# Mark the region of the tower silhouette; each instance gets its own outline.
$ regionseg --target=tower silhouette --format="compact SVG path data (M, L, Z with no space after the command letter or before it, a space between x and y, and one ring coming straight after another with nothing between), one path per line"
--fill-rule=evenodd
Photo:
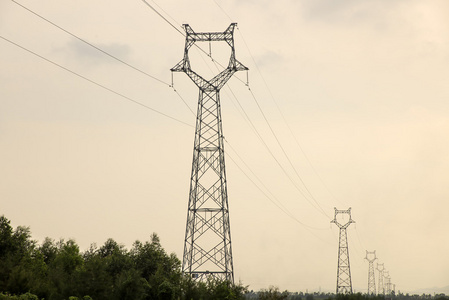
M234 45L234 29L237 24L233 23L223 32L195 33L188 24L183 24L186 34L184 58L170 70L174 72L184 72L199 87L199 95L197 113L189 198L182 268L182 272L190 275L193 279L205 281L209 277L234 283L234 276L227 190L220 98L220 90L236 71L249 70L236 60ZM219 42L224 41L230 46L231 52L228 66L216 76L209 80L204 79L201 75L192 70L189 57L189 49L197 42Z
M391 293L391 278L388 270L383 272L384 276L384 292L386 295L390 295Z
M368 295L372 295L376 294L375 277L374 266L373 262L377 259L375 250L371 252L366 250L366 255L365 259L369 262L368 279Z
M337 210L337 208L334 208L335 212L334 218L330 223L335 223L339 228L339 245L338 258L337 279L337 283L336 294L352 294L352 282L351 277L349 256L347 234L346 229L351 223L355 223L351 218L351 207L347 210ZM350 217L346 223L342 224L336 219L339 214L346 214Z
M384 285L383 280L384 275L383 273L385 269L384 267L384 263L380 264L381 263L377 263L376 269L377 269L379 273L378 286L378 294L380 295L384 295L385 293Z

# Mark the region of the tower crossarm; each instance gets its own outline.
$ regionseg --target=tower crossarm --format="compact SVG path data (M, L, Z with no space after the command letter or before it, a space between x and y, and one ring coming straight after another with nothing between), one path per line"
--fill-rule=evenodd
M377 263L376 269L380 272L383 272L384 270L384 263L380 264L381 263Z
M237 23L231 23L228 27L224 32L216 32L198 33L194 32L194 30L189 26L191 25L185 24L183 25L185 29L186 33L186 40L187 40L193 44L194 42L199 41L226 41L232 48L233 46L233 35L234 29L237 25Z
M336 208L333 209L335 210L334 219L330 222L335 224L341 229L346 229L351 223L355 223L356 222L352 220L351 215L351 208L350 208L346 210L339 210ZM349 216L349 220L344 224L340 224L342 223L338 222L337 217L340 214L348 214Z
M220 90L232 76L235 72L239 71L248 70L248 68L246 67L235 58L234 37L234 29L237 24L232 22L231 25L223 32L218 32L198 33L194 32L190 25L186 24L183 25L186 32L186 39L183 59L172 68L171 69L172 72L185 72L193 82L202 90L207 91ZM210 80L205 79L191 68L189 56L189 49L197 42L205 42L207 41L212 42L225 41L231 48L231 54L227 68L220 72L220 73Z
M372 263L377 259L376 255L376 251L375 250L373 251L367 251L366 249L366 255L365 259L369 262ZM370 256L372 257L369 257Z

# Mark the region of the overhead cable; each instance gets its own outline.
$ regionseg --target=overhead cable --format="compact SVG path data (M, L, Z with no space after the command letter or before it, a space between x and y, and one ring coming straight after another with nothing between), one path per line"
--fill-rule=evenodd
M231 160L237 167L263 195L271 202L290 218L302 226L314 236L318 239L327 244L332 244L328 241L323 239L317 235L312 231L312 229L317 230L323 230L320 228L318 228L310 226L302 222L298 219L290 212L289 212L278 200L279 204L273 200L270 196L261 189L240 166L229 154L227 155ZM229 142L225 140L229 146Z
M55 23L46 18L32 10L20 3L14 0L11 0L12 2L38 17L50 24L80 41L88 45L104 54L129 67L167 86L172 88L188 109L192 112L192 110L182 97L174 87L173 84L170 84L144 71L128 63L117 57L98 47L84 39L63 28Z
M320 210L326 217L331 218L323 209L310 191L307 186L304 182L297 169L293 164L289 156L282 145L265 115L254 94L249 87L249 83L247 83L248 88L262 115L271 132L276 140L278 145L281 149L284 155L292 168L304 187L307 192L313 200ZM294 135L283 114L269 87L258 66L244 38L238 27L237 27L244 43L252 59L254 64L266 87L270 95L282 117L284 122L287 126L290 132L294 137L295 140L301 151L311 166L311 162L305 154L302 148ZM213 0L214 2L227 17L232 21L231 17L227 13L216 0ZM301 190L301 194L305 197L305 196Z
M152 111L165 117L173 120L187 126L192 127L192 125L185 122L153 108L129 97L111 89L97 82L82 75L63 66L49 59L48 59L41 55L16 43L0 35L0 38L19 48L40 58L45 61L54 65L72 74L108 91L125 99L139 105Z
M68 34L73 37L86 44L92 47L106 55L112 58L145 75L157 81L170 87L170 84L138 68L107 52L91 43L80 37L72 33L51 21L23 5L18 2L14 0L10 0L14 3L33 14L52 25Z

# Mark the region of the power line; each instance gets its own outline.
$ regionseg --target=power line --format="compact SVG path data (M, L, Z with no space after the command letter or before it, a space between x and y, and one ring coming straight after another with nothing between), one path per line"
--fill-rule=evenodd
M177 24L179 28L182 28L181 24L180 24L169 14L159 5L153 0L151 0L159 9L167 15L170 19ZM153 11L154 9L156 13L159 14L156 10L152 7ZM183 36L185 36L184 33L185 32L181 32ZM161 16L161 17L165 19L165 18Z
M277 207L285 214L294 221L302 226L314 236L323 242L331 245L330 241L324 240L315 234L312 230L327 230L329 229L318 228L308 225L302 222L291 213L278 199L274 196L257 176L239 155L225 138L227 145L231 147L234 152L244 164L250 171L253 175L262 185L268 192L271 196L271 197L253 180L251 178L243 169L232 157L228 151L227 156L237 167L264 196Z
M113 55L98 47L84 39L76 35L60 26L39 14L20 3L14 0L11 0L12 2L38 17L50 24L80 41L88 45L104 54L117 61L133 69L134 70L139 72L167 86L172 88L181 100L191 112L193 112L191 108L173 86L173 82L171 85L168 83L142 70L132 65Z
M308 225L298 220L282 203L282 202L277 199L277 198L267 187L245 161L232 146L226 139L225 140L227 144L234 152L240 160L251 173L257 180L267 191L276 202L273 201L268 194L263 191L246 173L237 163L234 159L230 158L242 172L267 198L287 215L303 226L311 229L318 230L328 230L328 228L319 228Z
M170 87L170 84L138 68L107 52L98 47L82 38L72 33L51 21L23 5L14 0L10 0L14 3L19 6L52 25L73 37L86 44L92 47L113 59L120 62L133 69L159 82Z
M277 159L256 129L254 125L251 121L238 100L235 96L231 89L229 88L245 114L247 118L250 122L252 126L256 133L256 134L263 143L266 148L284 172L285 174L295 186L307 201L312 204L304 193L299 188L294 182L293 180ZM179 30L176 26L155 9L151 4L144 0L141 0L151 9L174 29L184 36L186 35ZM213 60L214 64L217 64L223 67L220 63L214 60L211 55L195 44L194 45L200 50ZM258 105L257 100L253 93L252 95ZM327 216L322 208L318 205L323 213ZM263 112L259 105L259 109ZM273 135L274 133L272 129Z
M194 112L185 100L177 90L173 87L173 91L176 93L186 106L193 115L194 117L195 115L195 113Z
M304 193L297 185L276 157L259 132L247 113L236 96L233 92L231 88L229 86L229 89L232 95L237 102L244 115L244 119L248 124L253 131L253 132L259 139L269 153L281 169L285 175L289 178L290 181L300 193L312 206L316 208ZM321 213L323 213L326 215L322 208L320 206L321 210ZM250 92L253 94L254 99L255 97L250 88ZM255 100L258 105L257 99L255 99Z
M284 148L280 142L277 136L269 122L258 101L251 89L248 86L248 88L262 115L271 132L275 139L278 145L281 149L284 155L297 176L298 177L308 193L314 201L318 207L324 215L325 216L330 218L328 215L319 204L305 184L298 172L296 168L291 161L289 157ZM287 176L302 195L308 200L307 197L302 190L299 189L299 188L288 174L284 171Z
M185 34L175 26L167 19L154 8L151 4L144 0L141 0L151 9L164 20L179 33L184 36L185 36Z
M237 26L237 28L247 50L255 66L257 71L262 79L263 82L269 94L281 116L291 135L293 137L296 144L305 158L315 174L326 189L332 197L341 203L341 201L336 198L331 191L314 167L312 163L300 144L296 136L293 132L283 113L274 96L260 69L257 64L255 59L240 29ZM227 15L218 3L214 0L214 1L223 11Z
M292 214L269 190L266 186L251 169L249 166L227 140L225 140L228 145L234 152L238 157L257 180L268 192L277 202L277 203L272 200L249 176L237 163L231 156L231 159L244 174L264 195L266 197L282 211L297 222L303 226L306 227L317 230L322 230L322 228L318 228L307 225L301 222L296 218ZM249 127L253 130L254 134L259 137L259 138L262 143L273 157L278 164L284 171L286 173L282 166L271 151L268 146L265 142L262 137L242 106L240 102L230 87L228 87L233 97L237 102L241 110L236 109L242 116L244 120L248 123ZM244 115L240 112L242 111ZM288 174L285 175L289 176Z
M297 169L293 164L279 140L258 102L253 92L248 85L248 88L260 111L263 117L269 128L276 140L284 155L287 159L290 165L299 179L306 190L316 204L324 215L329 218L330 217L323 209L317 201L304 182ZM282 117L284 122L289 130L291 134L294 138L296 143L307 160L313 169L315 173L328 190L330 192L328 188L324 183L317 173L306 154L305 154L296 137L293 133L284 116L268 85L259 68L249 48L247 43L238 27L237 27L244 43L252 59L254 64L266 87L270 95ZM214 2L227 17L232 21L231 17L227 13L216 0L213 0Z
M285 150L281 144L278 138L268 121L255 96L252 92L247 83L246 83L239 79L242 82L248 87L257 105L269 127L277 142L298 177L308 193L318 207L319 211L325 215L323 216L329 217L319 204L305 184L298 172L292 163L290 159ZM300 189L291 177L272 152L261 136L257 131L254 125L252 126L256 131L258 136L277 163L281 168L285 174L300 193L312 206L316 208L308 198L304 192ZM155 8L149 3L145 0L141 0L174 29L184 36L185 34L178 29L175 25L166 18ZM198 47L201 51L211 58L214 63L219 65L223 67L220 63L215 61L212 57L210 53L208 53L204 50L202 48ZM239 103L240 106L249 120L249 118ZM214 2L220 7L218 3ZM193 45L197 46L196 44Z
M232 23L232 19L231 18L226 12L219 4L216 0L213 0L214 2L220 9L228 18Z
M97 82L82 75L63 66L51 60L46 58L43 56L12 41L0 35L0 38L19 48L40 58L45 61L54 65L70 73L91 83L106 90L127 100L150 110L156 113L173 120L187 126L192 127L192 125L185 122L155 109L149 106L131 98L109 88Z

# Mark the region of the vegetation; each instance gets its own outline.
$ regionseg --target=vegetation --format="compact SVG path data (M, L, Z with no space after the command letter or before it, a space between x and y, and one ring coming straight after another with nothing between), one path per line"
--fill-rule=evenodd
M31 237L29 228L20 226L13 230L7 217L0 216L0 300L37 300L41 299L54 300L98 300L105 299L109 300L184 299L188 300L193 299L244 299L246 288L240 284L236 285L226 282L212 281L205 283L196 282L181 274L181 263L175 254L167 254L162 247L158 236L153 234L149 242L136 241L130 251L112 239L107 240L104 245L98 248L94 244L83 254L74 240L62 240L56 241L46 238L40 246Z
M259 292L249 291L245 296L246 299L251 300L262 300L260 299L278 300L282 299L289 300L424 300L428 299L437 300L449 300L449 297L443 294L431 295L427 294L419 295L412 295L399 293L387 296L379 295L370 295L358 293L344 295L340 294L336 295L331 293L312 293L294 292L294 293L286 291L280 292L278 288L272 286L267 289L263 289Z
M372 296L364 294L340 295L325 293L293 293L286 291L281 292L279 288L271 286L258 292L250 291L240 283L236 285L225 282L211 280L205 283L194 281L190 278L182 275L180 260L173 254L167 254L162 247L158 236L154 233L146 243L136 241L130 251L112 239L108 239L102 247L92 245L86 252L80 252L79 247L74 240L62 240L57 241L47 238L40 245L31 238L30 228L21 226L13 230L7 217L0 216L0 300L128 300L166 299L187 300L217 300L221 299L236 300L242 299L255 300L412 300L449 300L449 297L443 294L435 295L412 295L399 293L388 296Z

